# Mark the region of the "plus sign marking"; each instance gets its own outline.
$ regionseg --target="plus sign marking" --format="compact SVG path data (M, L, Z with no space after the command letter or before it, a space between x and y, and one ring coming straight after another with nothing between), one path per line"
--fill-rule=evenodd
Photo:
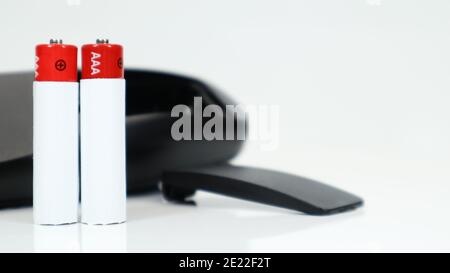
M66 62L63 60L61 59L57 61L56 60L55 67L58 71L62 71L66 69Z

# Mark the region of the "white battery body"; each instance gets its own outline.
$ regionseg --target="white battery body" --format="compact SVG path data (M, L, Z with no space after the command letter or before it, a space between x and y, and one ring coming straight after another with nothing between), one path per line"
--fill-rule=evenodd
M35 224L52 225L74 223L78 221L79 196L79 117L78 103L79 87L78 82L57 82L35 81L33 85L33 206L34 220Z
M80 134L81 156L81 212L82 222L86 224L112 224L126 222L126 173L125 98L125 79L84 79L80 81Z

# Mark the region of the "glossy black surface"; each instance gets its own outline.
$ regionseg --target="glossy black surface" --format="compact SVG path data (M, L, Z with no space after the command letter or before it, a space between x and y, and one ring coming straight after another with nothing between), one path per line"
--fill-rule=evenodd
M221 92L198 80L182 76L159 72L128 69L124 72L127 83L127 124L126 128L127 138L127 185L128 193L140 193L157 189L157 183L160 179L163 170L184 167L191 167L220 162L225 162L233 157L240 151L243 141L175 141L171 139L170 131L174 118L170 118L170 112L173 106L180 104L192 106L195 96L202 97L204 105L215 104L223 107L234 102L225 96ZM0 74L0 208L31 204L32 200L32 86L34 73L30 72ZM245 122L243 119L236 122Z
M220 165L163 172L162 190L166 199L180 203L189 202L189 198L198 190L203 190L238 198L276 206L295 210L312 215L327 215L342 212L356 208L363 204L363 200L357 196L317 181L290 174L258 168L233 166L226 164Z

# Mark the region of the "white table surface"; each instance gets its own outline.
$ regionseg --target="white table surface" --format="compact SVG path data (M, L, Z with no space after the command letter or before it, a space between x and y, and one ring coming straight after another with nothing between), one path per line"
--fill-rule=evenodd
M159 194L149 194L128 199L128 222L122 225L102 226L89 226L81 224L54 227L32 225L32 208L4 210L0 211L0 251L87 251L144 251L154 252L205 251L221 252L232 251L246 252L361 251L450 251L450 222L447 216L450 203L448 196L449 186L440 178L439 168L434 169L434 175L429 175L424 171L417 171L410 175L398 175L422 167L404 166L405 162L393 162L385 163L380 159L376 173L365 169L366 163L353 162L352 167L342 171L331 168L326 176L332 177L334 173L341 173L342 185L365 198L366 204L364 208L342 214L324 217L308 216L287 210L202 192L196 195L197 206L176 205L165 202ZM368 161L370 166L375 166L378 162ZM323 164L318 164L317 168L326 170Z
M43 227L32 225L32 208L0 210L0 251L235 251L450 251L450 35L450 1L390 0L326 0L320 1L292 0L268 1L264 0L230 1L193 0L147 1L93 0L43 1L13 0L0 3L0 25L4 26L0 54L0 72L30 69L34 66L33 46L53 38L63 38L67 43L84 44L103 37L125 45L125 66L159 69L197 76L218 86L242 104L279 105L278 144L270 151L262 150L259 141L251 141L234 163L274 169L313 178L347 190L363 197L366 203L362 209L328 217L312 217L285 210L205 193L198 194L196 208L164 203L158 194L130 198L128 204L129 223L108 227L91 227L82 225Z

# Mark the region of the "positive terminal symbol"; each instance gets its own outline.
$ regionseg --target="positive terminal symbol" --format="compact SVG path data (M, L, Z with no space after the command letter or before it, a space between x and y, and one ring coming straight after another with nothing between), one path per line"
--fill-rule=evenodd
M66 62L64 60L60 59L61 60L57 60L55 64L55 68L59 71L64 71L66 68Z

